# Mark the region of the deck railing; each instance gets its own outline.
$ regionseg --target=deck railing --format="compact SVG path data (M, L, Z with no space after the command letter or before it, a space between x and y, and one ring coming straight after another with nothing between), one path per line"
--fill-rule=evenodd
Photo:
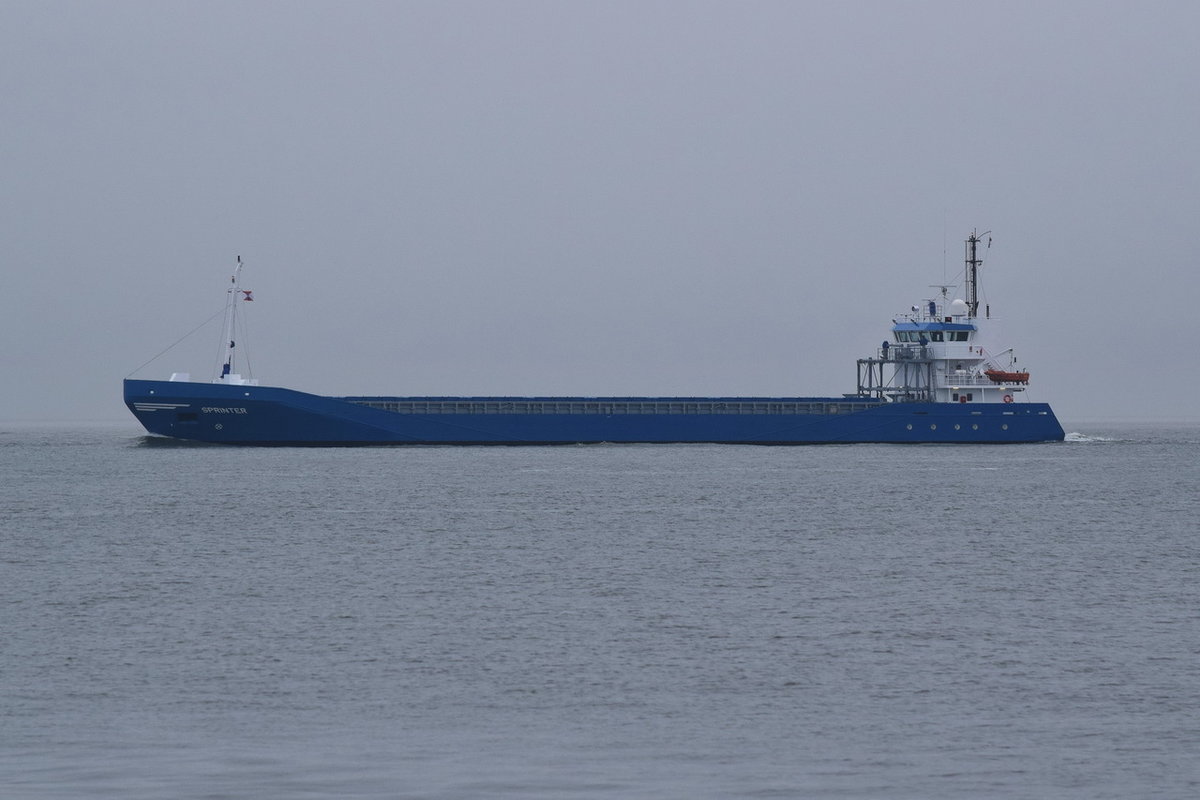
M358 398L345 398L350 402L375 409L401 414L502 414L658 415L808 415L847 414L873 407L881 403L857 399L841 401L661 401L620 399L591 401L566 400L490 400Z

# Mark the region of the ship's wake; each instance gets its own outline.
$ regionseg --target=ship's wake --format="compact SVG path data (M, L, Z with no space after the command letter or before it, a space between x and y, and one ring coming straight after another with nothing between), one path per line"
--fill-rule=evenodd
M1118 441L1115 438L1089 435L1078 432L1067 432L1064 441L1070 443L1108 443Z

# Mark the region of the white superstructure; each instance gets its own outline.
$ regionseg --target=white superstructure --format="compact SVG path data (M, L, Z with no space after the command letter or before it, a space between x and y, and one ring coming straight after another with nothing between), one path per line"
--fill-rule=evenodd
M950 299L946 287L939 298L927 300L893 320L892 337L884 342L873 357L858 360L858 393L894 402L991 403L1010 403L1022 400L1029 384L1029 372L1017 367L1012 349L993 354L984 346L981 326L987 323L990 313L986 306L983 320L978 315L978 271L983 261L978 257L978 245L984 235L973 232L966 241L966 299Z

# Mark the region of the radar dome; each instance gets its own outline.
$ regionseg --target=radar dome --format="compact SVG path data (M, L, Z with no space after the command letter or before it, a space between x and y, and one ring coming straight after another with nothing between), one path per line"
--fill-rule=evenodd
M949 309L950 316L966 316L968 309L966 302L960 298L956 298L951 303Z

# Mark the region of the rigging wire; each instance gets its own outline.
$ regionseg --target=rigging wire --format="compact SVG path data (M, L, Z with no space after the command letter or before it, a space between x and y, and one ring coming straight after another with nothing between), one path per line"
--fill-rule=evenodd
M190 331L145 362L134 369L124 377L128 378L153 362L210 323L218 316L225 312L225 307L223 307Z
M990 302L985 288L981 288L979 293L982 295L982 302L985 308L985 318L990 318ZM985 252L983 259L984 263L990 262L990 252L992 245L992 238L989 231ZM984 286L988 285L985 282Z
M249 333L248 327L248 314L244 313L241 316L241 330L239 335L243 339L245 344L242 353L242 357L245 363L247 378L253 378L253 372L249 344L252 338Z

